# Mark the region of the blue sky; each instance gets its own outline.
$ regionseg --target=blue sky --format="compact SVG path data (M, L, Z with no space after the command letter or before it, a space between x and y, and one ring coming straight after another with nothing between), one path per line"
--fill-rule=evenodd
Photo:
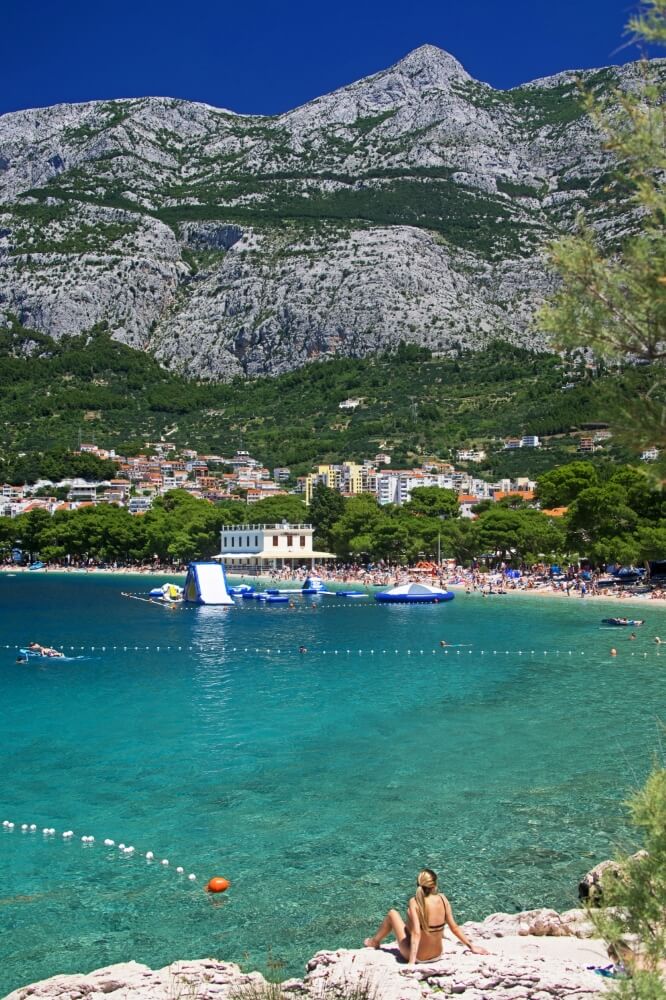
M637 5L629 0L439 0L284 0L280 3L263 0L111 0L99 5L93 0L4 0L0 25L0 112L56 103L151 95L171 96L197 100L245 113L275 114L386 67L420 44L433 43L454 54L474 77L503 88L566 69L598 66L637 58L636 48L624 48L623 27Z

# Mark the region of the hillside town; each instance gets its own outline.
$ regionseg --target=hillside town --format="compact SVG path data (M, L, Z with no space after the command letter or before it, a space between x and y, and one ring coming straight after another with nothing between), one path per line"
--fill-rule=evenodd
M239 450L231 457L199 453L192 449L173 450L172 446L157 442L147 444L145 453L126 457L91 443L82 443L77 450L117 464L117 476L103 481L91 482L79 478L65 479L56 483L46 480L21 485L3 484L1 489L0 516L13 517L39 509L52 513L102 504L114 504L127 508L131 514L141 514L150 508L155 498L175 489L181 489L200 499L216 502L241 499L248 505L270 497L291 494L301 497L309 506L315 487L320 483L348 497L364 493L374 495L380 505L402 505L409 501L413 489L420 487L437 487L454 491L458 496L462 517L472 517L472 507L482 500L500 500L514 492L527 501L534 497L535 482L526 477L513 479L504 478L492 483L457 468L451 463L434 459L426 461L418 468L392 469L390 454L381 452L361 463L351 461L318 465L308 476L292 477L290 468L278 467L270 470L246 451ZM474 461L477 452L459 452L460 461Z

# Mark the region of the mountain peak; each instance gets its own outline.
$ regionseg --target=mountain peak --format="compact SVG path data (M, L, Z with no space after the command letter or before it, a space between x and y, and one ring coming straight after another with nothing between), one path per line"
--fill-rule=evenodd
M413 80L417 78L420 85L435 85L449 84L453 79L470 80L470 76L459 61L448 52L432 44L424 44L411 51L391 67L387 72L399 71Z

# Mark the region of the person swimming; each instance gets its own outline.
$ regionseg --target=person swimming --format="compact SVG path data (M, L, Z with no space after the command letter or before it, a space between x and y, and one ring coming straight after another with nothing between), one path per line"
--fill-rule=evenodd
M47 657L56 658L60 658L64 657L64 653L54 648L55 647L44 646L36 642L30 642L28 646L28 651Z

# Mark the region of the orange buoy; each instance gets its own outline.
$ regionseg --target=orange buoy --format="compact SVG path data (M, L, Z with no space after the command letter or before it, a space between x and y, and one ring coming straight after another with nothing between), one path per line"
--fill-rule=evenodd
M231 883L225 878L221 877L212 877L208 883L206 888L208 892L218 893L226 891L230 886Z

